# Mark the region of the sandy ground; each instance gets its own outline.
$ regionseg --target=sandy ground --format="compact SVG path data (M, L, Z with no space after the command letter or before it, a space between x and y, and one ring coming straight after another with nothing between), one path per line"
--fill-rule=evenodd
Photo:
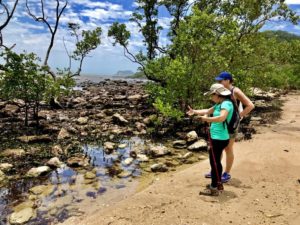
M236 159L232 173L232 180L226 184L224 192L219 197L200 196L199 192L210 182L202 176L209 170L209 162L206 160L182 171L164 176L157 180L147 188L129 198L100 209L95 208L91 216L76 217L68 219L64 224L98 224L125 225L176 224L198 224L202 225L231 224L285 224L296 225L300 224L300 184L298 180L300 176L300 98L299 93L289 95L283 98L285 102L283 109L282 119L274 125L258 128L258 132L251 141L235 143L235 155Z

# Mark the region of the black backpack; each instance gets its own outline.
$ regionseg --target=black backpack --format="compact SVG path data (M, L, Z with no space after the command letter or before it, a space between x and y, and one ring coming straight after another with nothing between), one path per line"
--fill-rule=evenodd
M224 129L226 123L227 129L229 134L234 134L236 130L239 126L241 118L239 112L236 100L234 97L233 92L234 87L231 91L231 98L229 99L228 100L232 102L233 106L233 111L232 116L229 122L227 121L227 117L223 123Z

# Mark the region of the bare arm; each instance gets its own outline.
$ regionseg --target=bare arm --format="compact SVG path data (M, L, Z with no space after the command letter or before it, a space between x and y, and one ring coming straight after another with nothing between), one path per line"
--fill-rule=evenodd
M188 109L187 114L190 116L194 115L198 115L200 116L212 114L214 110L214 107L212 107L208 109L195 110L188 106L189 111Z
M213 122L222 122L226 120L224 119L226 119L228 115L228 111L224 109L221 109L220 114L220 116L212 117L207 117L203 116L199 117L201 121L210 122L210 123Z
M235 88L234 94L236 99L240 101L245 107L241 113L240 111L240 116L243 117L250 113L255 107L253 103L239 88Z

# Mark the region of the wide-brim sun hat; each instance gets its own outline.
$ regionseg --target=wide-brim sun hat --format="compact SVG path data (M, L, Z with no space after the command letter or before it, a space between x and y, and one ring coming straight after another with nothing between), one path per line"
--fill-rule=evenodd
M224 87L223 85L219 83L214 83L216 84L211 85L210 90L208 92L204 93L204 95L208 95L215 94L223 96L226 96L231 95L231 91Z

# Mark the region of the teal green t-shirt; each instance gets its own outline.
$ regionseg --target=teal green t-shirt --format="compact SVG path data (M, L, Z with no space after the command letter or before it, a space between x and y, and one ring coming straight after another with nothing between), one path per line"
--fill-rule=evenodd
M226 124L225 125L224 127L223 122L212 122L211 125L210 129L211 137L212 139L221 140L227 140L229 139L229 135ZM226 119L228 123L231 119L233 112L233 105L231 101L227 100L225 100L220 104L216 104L214 107L213 117L214 116L220 116L220 113L221 109L225 109L228 113L228 115Z

